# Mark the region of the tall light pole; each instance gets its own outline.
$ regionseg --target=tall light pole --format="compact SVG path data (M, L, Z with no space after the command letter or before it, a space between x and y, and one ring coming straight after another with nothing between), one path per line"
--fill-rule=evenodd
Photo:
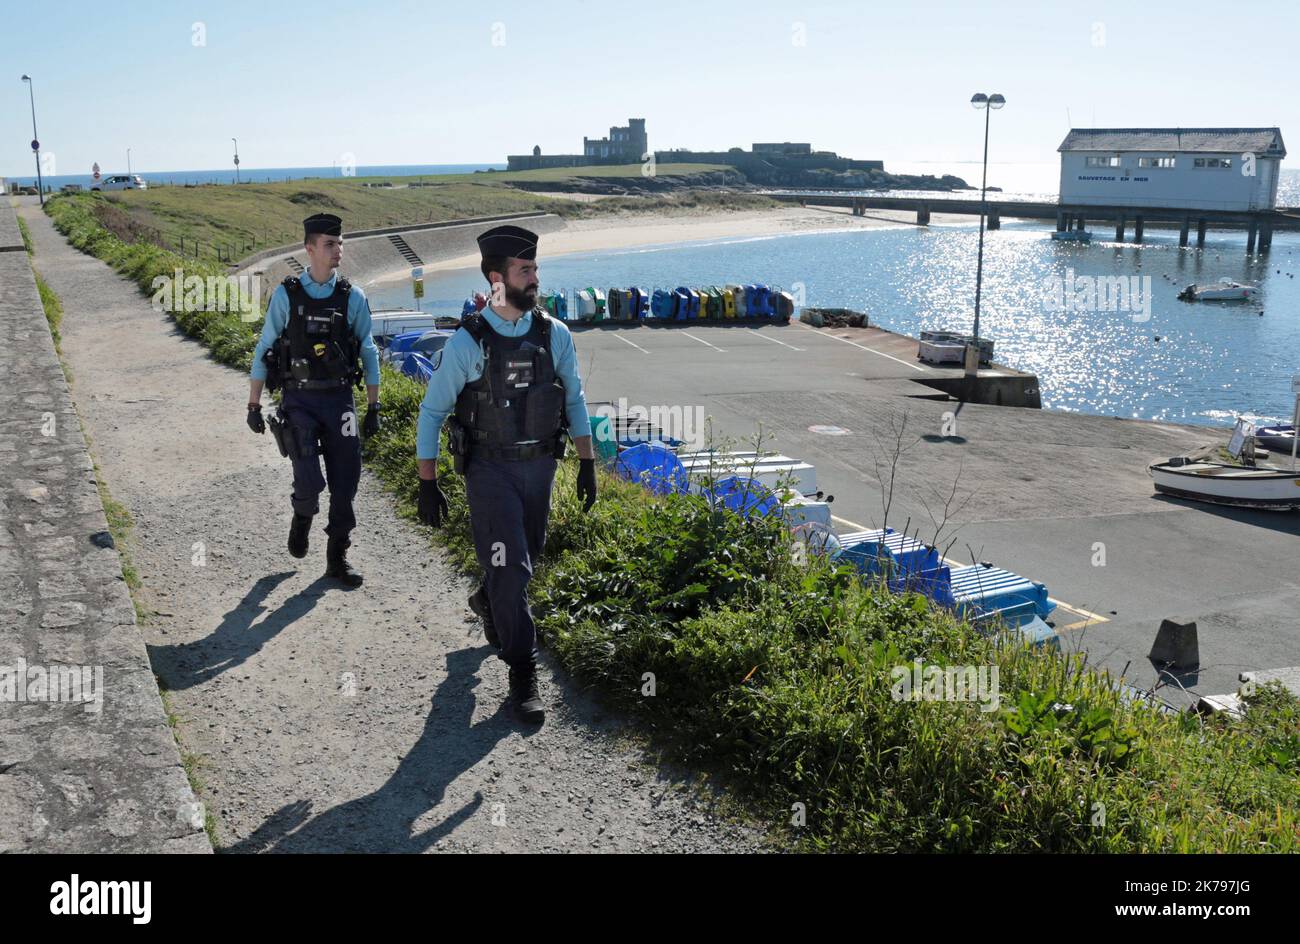
M127 148L128 176L131 176L131 148Z
M982 259L987 206L986 199L989 120L991 111L1003 107L1006 99L1000 94L987 95L977 92L970 101L973 108L985 110L986 118L983 159L983 172L981 190L981 205L977 265L977 272L973 335L974 355L968 350L966 357L965 372L969 377L977 373L980 358L979 345L980 308L982 279Z
M33 125L33 138L31 145L35 156L38 184L38 194L40 203L43 207L44 200L43 183L41 171L39 148L39 140L36 128L36 122L34 106L34 95L32 78L24 73L20 80L28 83Z
M232 137L232 142L234 142L234 146L235 152L233 161L235 166L236 180L237 185L240 181L239 174L239 166L240 162L238 153L237 140L236 138Z

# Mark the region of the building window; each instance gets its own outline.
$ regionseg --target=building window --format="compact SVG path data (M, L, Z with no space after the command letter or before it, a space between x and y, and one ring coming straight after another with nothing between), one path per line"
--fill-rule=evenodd
M1230 169L1232 165L1232 158L1196 158L1194 161L1194 167L1199 168L1209 168Z
M1175 158L1171 157L1143 157L1138 160L1138 168L1156 168L1171 169L1176 167Z
M1086 167L1119 167L1121 162L1119 156L1089 156L1086 159Z

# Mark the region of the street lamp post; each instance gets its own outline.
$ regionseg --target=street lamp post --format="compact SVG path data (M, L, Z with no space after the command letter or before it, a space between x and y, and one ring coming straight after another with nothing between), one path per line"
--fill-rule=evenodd
M39 145L39 138L37 133L35 116L33 83L31 77L25 74L20 79L28 84L33 126L33 133L32 148L35 155L38 184L38 196L42 207L44 202L43 182L41 172Z
M132 175L131 170L131 148L127 148L128 177Z
M969 377L977 374L980 357L979 344L980 310L982 279L982 260L987 206L986 199L989 120L991 111L1003 107L1006 99L1000 94L986 95L978 92L971 98L971 104L974 108L984 110L986 118L984 142L980 221L977 261L977 272L972 345L974 353L968 348L965 365L965 372Z
M234 142L234 146L235 152L233 161L235 166L236 180L237 185L240 181L239 174L239 167L240 161L238 153L237 140L236 138L232 137L232 142Z

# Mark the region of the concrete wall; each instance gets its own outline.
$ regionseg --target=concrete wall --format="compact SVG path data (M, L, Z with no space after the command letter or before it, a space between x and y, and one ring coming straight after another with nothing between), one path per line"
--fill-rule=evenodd
M0 384L5 392L0 440L0 662L11 679L21 659L26 668L22 694L29 695L31 675L84 667L101 698L93 711L94 702L0 699L0 852L212 852L203 826L203 812L189 786L163 707L97 490L91 459L56 352L25 251L0 251ZM20 243L12 208L0 205L0 250Z
M344 254L340 273L360 285L388 273L410 269L410 264L387 236L391 231L400 234L410 248L427 264L477 252L477 236L500 222L499 216L443 224L386 230L377 235L349 236L345 233ZM259 275L263 302L268 301L272 290L287 276L298 274L286 261L292 256L304 267L308 264L305 252L298 248L247 264L241 273ZM552 213L531 215L510 215L509 221L542 235L565 228L565 221Z

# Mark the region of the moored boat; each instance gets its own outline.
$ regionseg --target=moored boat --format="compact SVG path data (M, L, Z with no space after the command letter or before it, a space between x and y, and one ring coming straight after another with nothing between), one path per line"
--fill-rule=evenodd
M1259 292L1256 286L1224 278L1214 283L1188 285L1178 296L1179 300L1190 301L1252 301L1257 299Z
M1180 456L1163 462L1151 464L1148 469L1157 491L1172 496L1216 504L1272 510L1287 510L1300 508L1300 472L1274 469L1265 469L1214 462L1190 461Z

